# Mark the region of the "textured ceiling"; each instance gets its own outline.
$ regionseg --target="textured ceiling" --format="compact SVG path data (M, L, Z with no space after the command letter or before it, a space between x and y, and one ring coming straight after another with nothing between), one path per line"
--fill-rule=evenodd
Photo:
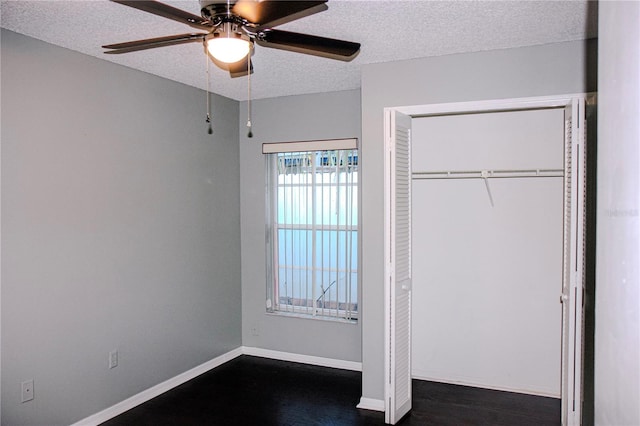
M281 29L359 42L363 45L360 54L350 63L257 46L253 57L252 94L253 99L360 88L360 69L366 64L440 55L543 44L597 37L597 3L584 1L447 1L329 0L329 10L277 27ZM1 0L1 27L76 51L203 89L206 88L206 62L202 46L198 43L166 47L119 55L104 55L100 45L191 32L190 28L185 25L105 0L63 1L13 1ZM211 91L238 100L247 99L247 77L231 79L227 73L211 65ZM198 0L165 1L163 2L200 16Z

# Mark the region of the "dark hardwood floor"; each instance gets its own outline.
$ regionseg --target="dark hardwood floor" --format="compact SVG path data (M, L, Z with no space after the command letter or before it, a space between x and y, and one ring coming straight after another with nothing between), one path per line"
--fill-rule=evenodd
M384 413L355 408L361 395L361 373L247 356L241 356L137 407L103 424L107 426L136 425L292 425L344 426L357 425L384 425ZM414 380L413 385L413 410L397 424L404 426L411 425L474 425L535 426L560 424L560 400L526 395Z

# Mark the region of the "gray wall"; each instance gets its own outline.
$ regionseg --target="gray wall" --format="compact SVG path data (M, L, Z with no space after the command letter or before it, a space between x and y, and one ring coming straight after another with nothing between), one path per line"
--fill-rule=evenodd
M260 100L252 102L253 138L246 138L246 102L241 104L240 118L240 154L242 249L243 345L253 347L357 362L361 360L361 325L319 320L315 320L287 317L266 313L265 232L265 168L264 157L261 151L262 143L356 137L360 140L360 90L286 97Z
M640 424L640 330L640 284L639 280L640 246L639 192L640 182L640 61L638 53L640 49L640 2L601 2L599 9L599 84L598 127L596 294L595 367L595 425L636 425Z
M428 58L399 62L367 65L362 70L362 201L363 219L362 252L362 309L363 397L382 400L384 396L384 338L383 297L384 293L383 244L383 108L387 107L548 95L582 92L595 89L596 43L573 42Z
M75 422L241 345L240 228L239 213L238 102L214 95L215 135L206 135L204 92L2 30L2 425L55 425ZM20 383L31 378L35 380L35 400L20 404ZM119 349L119 366L111 371L107 367L108 352Z

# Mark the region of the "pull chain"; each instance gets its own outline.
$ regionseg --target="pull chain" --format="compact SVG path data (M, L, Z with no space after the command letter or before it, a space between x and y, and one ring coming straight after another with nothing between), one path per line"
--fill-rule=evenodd
M251 114L251 50L248 54L248 93L247 110L247 114L248 118L247 123L248 132L247 137L252 139L253 135L252 131Z
M206 105L207 109L206 118L206 123L208 123L208 129L207 133L212 135L211 113L210 90L210 72L209 63L210 61L208 55L205 55L206 63L207 90L206 91Z

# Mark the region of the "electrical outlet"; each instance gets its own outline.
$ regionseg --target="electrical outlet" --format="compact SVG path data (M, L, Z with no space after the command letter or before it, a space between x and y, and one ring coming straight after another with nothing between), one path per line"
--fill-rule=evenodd
M118 351L116 350L114 350L109 353L109 369L113 369L113 368L117 367L118 363Z
M258 324L254 324L251 328L251 332L252 336L259 336L259 326Z
M23 403L34 399L34 383L33 379L32 379L22 382L21 387L22 391L21 392L21 402Z

